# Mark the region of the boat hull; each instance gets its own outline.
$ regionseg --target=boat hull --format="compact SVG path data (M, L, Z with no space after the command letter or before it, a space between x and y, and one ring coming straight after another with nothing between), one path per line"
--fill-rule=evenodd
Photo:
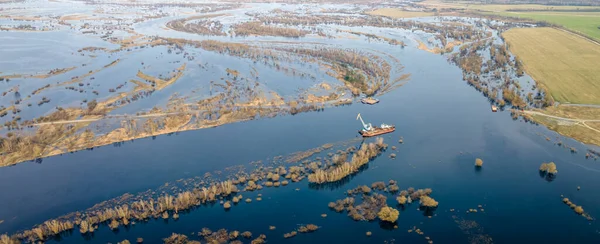
M372 105L379 103L379 100L377 99L371 99L363 98L365 99L361 99L361 103L365 104Z
M390 127L392 128L384 128L386 129L380 128L376 128L371 131L367 131L367 132L361 130L361 131L358 132L364 137L369 137L376 136L384 134L393 132L395 131L395 127Z

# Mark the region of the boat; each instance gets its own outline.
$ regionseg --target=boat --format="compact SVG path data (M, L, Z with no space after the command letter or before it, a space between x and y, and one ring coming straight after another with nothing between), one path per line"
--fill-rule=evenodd
M497 106L493 105L491 107L492 112L497 112L498 109Z
M373 127L371 123L365 123L359 113L356 119L361 121L363 126L363 129L358 131L358 133L364 137L370 137L393 132L395 131L395 126L393 125L383 124L382 122L381 126L374 126Z
M370 97L366 97L366 98L361 99L361 101L363 104L367 104L372 105L380 102L379 101L379 100L375 98Z

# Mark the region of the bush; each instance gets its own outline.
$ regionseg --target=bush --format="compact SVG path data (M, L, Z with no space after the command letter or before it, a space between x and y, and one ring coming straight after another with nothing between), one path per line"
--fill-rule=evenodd
M482 167L483 163L482 159L478 158L475 160L475 166L478 167Z
M383 221L385 221L393 223L394 222L398 219L399 215L399 211L393 208L389 207L386 206L381 209L377 215Z
M580 206L576 206L574 210L577 214L581 214L580 215L584 213L584 211L582 207Z
M427 207L434 208L438 206L438 202L436 201L432 198L428 196L421 196L420 200L421 206Z
M312 232L316 231L319 227L313 224L309 224L305 226L300 226L298 231L302 233L305 233Z
M403 195L400 196L396 198L399 204L403 205L406 204L407 200L407 198Z
M551 163L542 163L539 170L546 173L554 175L555 174L557 174L557 168L554 162L549 162Z

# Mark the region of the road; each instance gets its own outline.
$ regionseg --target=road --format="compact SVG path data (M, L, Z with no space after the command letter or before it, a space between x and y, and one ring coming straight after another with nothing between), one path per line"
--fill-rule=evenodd
M600 133L600 130L593 128L586 124L586 122L600 122L600 119L576 119L561 117L550 115L535 111L521 111L524 113L532 115L537 115L552 118L558 120L573 122L574 122L583 126L587 128L595 131L599 133Z

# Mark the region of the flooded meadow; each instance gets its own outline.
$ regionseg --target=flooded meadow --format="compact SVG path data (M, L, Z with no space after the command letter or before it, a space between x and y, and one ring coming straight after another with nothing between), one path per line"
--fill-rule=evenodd
M528 28L537 23L450 16L391 18L367 14L376 4L323 4L178 2L144 1L34 1L0 2L0 86L3 93L0 99L1 146L0 151L0 243L310 243L527 243L599 243L600 230L594 218L600 215L600 193L592 189L600 183L597 147L566 138L532 121L520 109L545 107L553 103L546 90L524 72L521 62L509 52L500 33L511 28ZM364 139L357 132L364 127L357 119L359 112L367 123L395 125L395 132ZM379 98L376 105L361 104L362 97ZM495 114L489 110L492 104L500 109ZM412 6L408 3L393 3L398 7Z

